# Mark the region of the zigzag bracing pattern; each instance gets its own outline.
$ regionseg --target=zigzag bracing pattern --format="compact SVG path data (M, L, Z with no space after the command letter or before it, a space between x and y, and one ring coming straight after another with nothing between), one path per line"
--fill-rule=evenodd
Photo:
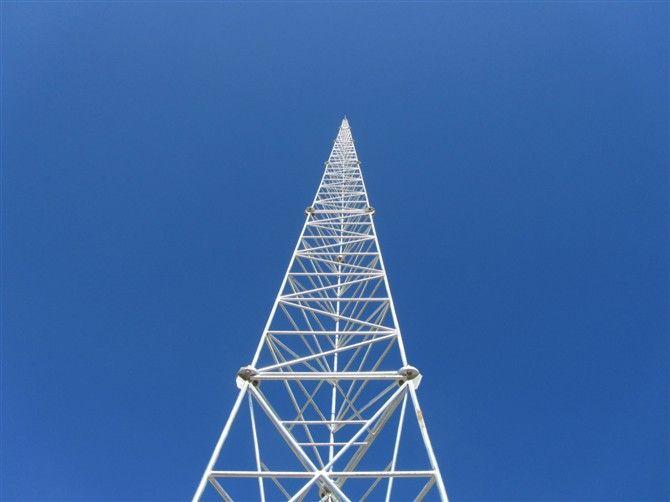
M252 362L239 371L237 381L240 392L194 497L198 501L210 485L222 500L232 500L227 483L234 479L256 479L258 498L341 500L406 497L410 492L394 495L394 484L410 478L422 481L413 497L420 500L431 494L447 501L446 492L415 392L421 379L419 372L408 364L373 221L375 210L371 207L347 118L343 120L312 203L306 210L305 223ZM218 469L217 464L225 455L221 452L246 395L248 404L253 442L250 453L256 468L251 470ZM424 450L425 468L399 469L400 448L408 400L414 410L417 440ZM262 448L269 435L281 439L282 456ZM299 468L285 466L289 456ZM263 430L259 417L267 420ZM382 433L390 428L388 438ZM397 417L397 425L389 426Z

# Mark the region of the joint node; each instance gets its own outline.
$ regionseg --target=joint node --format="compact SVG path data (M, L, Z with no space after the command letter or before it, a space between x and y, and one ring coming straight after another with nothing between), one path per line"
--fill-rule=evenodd
M367 206L365 209L366 214L374 215L373 214L375 213L375 209L371 206Z
M259 382L254 378L258 375L258 371L252 366L247 366L240 368L236 376L243 381L252 383L255 386L257 386Z
M305 210L305 214L307 215L314 214L315 212L315 208L312 206L308 206Z
M412 366L408 365L399 369L398 374L402 377L398 382L399 386L406 382L411 382L411 384L415 389L418 388L422 378L422 376L418 370Z
M415 378L420 375L419 371L414 367L409 365L403 367L398 370L398 374L402 376L404 380L411 380Z
M337 255L336 260L339 263L343 263L344 261L344 256L340 254L341 255Z

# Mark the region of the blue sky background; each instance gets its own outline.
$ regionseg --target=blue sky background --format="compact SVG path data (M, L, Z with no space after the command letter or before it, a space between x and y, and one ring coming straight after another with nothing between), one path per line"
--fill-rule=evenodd
M426 375L419 393L448 491L454 500L669 499L669 218L669 6L662 2L338 4L102 3L4 3L2 10L2 499L184 499L191 496L234 398L234 371L250 360L342 116L349 115L364 170L409 358Z

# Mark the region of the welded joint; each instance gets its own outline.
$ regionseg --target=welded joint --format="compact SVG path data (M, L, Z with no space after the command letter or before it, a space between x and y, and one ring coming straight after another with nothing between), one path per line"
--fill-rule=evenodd
M259 372L252 366L245 366L240 368L237 374L236 379L236 383L237 387L241 389L246 383L250 383L256 387L259 385L259 381L257 378Z
M410 382L415 389L419 387L422 377L420 373L414 366L406 365L398 370L398 374L402 377L398 382L399 386L406 382Z

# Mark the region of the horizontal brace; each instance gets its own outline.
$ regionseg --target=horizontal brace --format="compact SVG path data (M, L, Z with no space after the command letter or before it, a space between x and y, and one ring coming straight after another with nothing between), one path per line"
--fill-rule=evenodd
M341 446L349 444L348 442L299 442L298 444L301 446ZM354 442L350 444L359 446L367 444L366 442Z
M364 235L321 235L323 236L315 235L303 235L300 239L314 239L327 240L329 239L337 241L344 239L360 239L361 241L374 239L375 236L371 234Z
M289 275L294 276L356 276L377 277L381 278L385 276L382 271L378 272L290 272Z
M329 252L311 252L308 250L298 250L295 255L308 256L314 256L312 255L321 256L333 256L339 255L346 256L344 255L361 256L376 256L380 254L377 250L377 252L339 252L335 251Z
M296 424L319 425L339 425L358 424L362 424L366 422L366 420L285 420L281 422L284 424Z
M322 214L326 213L330 214L332 213L357 214L363 215L370 214L364 209L334 209L330 210L320 209L315 209L309 214Z
M313 207L317 208L322 207L332 207L338 204L340 209L345 208L361 209L361 205L364 208L367 203L365 198L365 194L361 191L361 187L351 186L346 188L346 190L335 190L328 192L322 192L322 198L315 201Z
M329 471L322 473L328 477L349 478L424 478L436 476L434 471L418 470L413 471ZM210 476L216 478L287 478L311 478L319 473L316 471L218 471L212 471Z
M328 472L328 477L355 478L378 478L376 477L387 478L397 477L400 478L418 478L431 477L435 476L435 471L417 470L415 471L350 471Z
M337 216L321 219L317 218L307 222L308 230L316 229L324 232L322 235L326 238L334 238L340 236L370 236L374 236L373 230L369 222L361 221L349 221L345 215L338 217ZM311 233L306 235L315 235ZM324 233L326 232L333 232L331 233Z
M260 372L253 377L254 380L263 381L307 380L380 380L385 381L402 380L403 376L394 371L345 372L294 372Z
M341 211L334 209L319 209L320 213L310 213L313 217L306 223L313 225L321 226L326 225L342 225L346 226L367 225L372 225L372 221L368 218L360 218L371 214L362 212L356 213L342 213ZM320 214L326 215L323 217L315 217Z
M307 226L314 226L323 227L332 230L341 230L341 226L344 226L343 230L349 231L347 227L366 226L372 226L372 223L368 221L344 221L345 218L349 218L344 216L340 217L335 216L331 218L313 219L307 222Z
M328 189L339 186L343 186L351 190L355 188L361 191L364 187L364 183L361 172L358 169L349 167L343 167L345 168L329 169L325 170L322 183L319 192L323 193Z
M295 301L300 302L364 302L383 302L390 301L389 297L363 297L359 298L355 297L313 297L303 298L295 296L287 296L289 297L280 296L280 301L287 300Z
M320 196L337 196L341 191L346 195L365 196L365 193L360 194L365 190L364 182L361 178L360 174L354 171L345 172L344 170L336 173L324 173L324 181L317 193Z
M308 214L312 214L310 215L319 214L335 215L342 214L346 214L350 216L372 216L372 213L367 212L365 209L315 209Z
M331 336L338 335L345 335L349 336L353 335L368 336L381 336L391 334L395 334L397 330L365 331L318 331L298 330L294 331L290 330L270 330L267 334L276 335L327 335Z

